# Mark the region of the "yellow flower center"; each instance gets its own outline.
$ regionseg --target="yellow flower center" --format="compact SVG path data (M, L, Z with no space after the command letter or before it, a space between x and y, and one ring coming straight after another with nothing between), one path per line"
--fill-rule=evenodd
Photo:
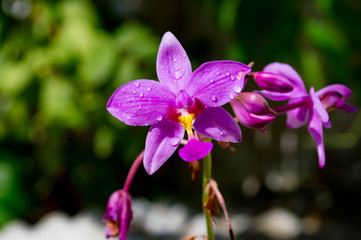
M194 118L195 115L193 113L189 113L191 114L183 115L179 116L178 119L181 125L185 128L187 132L191 132L192 130L192 126Z

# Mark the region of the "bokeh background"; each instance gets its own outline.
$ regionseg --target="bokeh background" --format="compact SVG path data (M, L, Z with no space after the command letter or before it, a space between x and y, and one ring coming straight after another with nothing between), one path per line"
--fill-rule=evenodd
M85 209L104 210L108 195L121 187L131 164L143 147L148 127L129 127L111 116L105 108L108 99L119 86L134 79L157 79L155 68L157 51L162 35L167 31L173 32L187 51L194 69L206 61L227 59L248 63L254 61L253 71L259 71L269 63L277 61L291 64L303 78L308 89L312 86L317 90L329 84L340 83L352 88L353 96L349 102L358 108L361 104L361 2L357 0L300 0L296 1L278 0L194 0L125 0L61 1L2 0L0 15L0 229L12 219L22 219L32 225L48 212L62 211L72 216ZM240 211L253 216L278 206L291 211L303 222L312 226L291 239L361 239L361 160L361 113L330 112L333 127L324 131L327 163L324 169L318 169L316 148L305 127L295 130L285 129L285 116L278 117L265 134L242 127L243 143L234 146L236 151L230 152L216 146L213 155L214 168L213 175L225 197L229 211ZM155 175L148 176L142 167L137 174L131 190L133 198L144 197L153 203L163 199L182 203L200 213L200 180L193 189L187 164L175 154ZM242 233L242 239L271 239L267 236L251 230ZM256 87L250 84L248 90Z

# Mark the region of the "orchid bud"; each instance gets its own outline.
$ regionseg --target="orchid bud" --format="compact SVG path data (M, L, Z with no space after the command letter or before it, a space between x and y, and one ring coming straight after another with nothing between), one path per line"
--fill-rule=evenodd
M269 107L268 103L265 98L260 95L260 94L252 92L241 92L237 97L237 98L244 106L248 111L257 114L275 114L275 111Z
M268 91L275 92L285 93L290 92L293 90L293 86L289 80L282 76L274 73L266 72L256 72L254 75L254 79L257 84L263 89Z
M131 200L131 195L127 192L122 190L118 190L113 193L109 198L107 205L106 211L103 219L106 223L106 236L107 238L111 237L115 237L119 235L119 240L125 240L126 236L130 223L132 219Z
M256 93L245 92L238 95L236 99L230 102L232 108L239 122L246 127L259 129L260 131L265 132L264 127L271 123L275 119L274 112L269 106L266 100L260 95Z

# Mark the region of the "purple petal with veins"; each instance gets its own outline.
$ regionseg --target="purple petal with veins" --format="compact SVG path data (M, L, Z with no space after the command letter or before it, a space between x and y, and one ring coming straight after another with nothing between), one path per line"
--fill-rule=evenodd
M241 63L232 61L215 61L202 64L199 68L194 71L190 81L186 86L186 90L191 98L197 98L206 105L212 107L222 106L232 100L242 91L244 84L244 78L247 73L251 71L251 68Z
M171 32L166 32L163 37L158 51L157 60L157 74L160 82L165 85L175 94L177 94L179 90L184 89L184 87L189 81L192 73L192 69L191 64L187 55L185 51L182 46L176 38Z
M175 95L166 87L160 83L155 81L142 79L144 80L135 80L121 86L112 95L107 104L107 109L112 115L128 125L137 126L145 126L153 124L161 120L166 114L170 104L174 103Z
M241 130L238 125L233 118L227 111L220 107L215 107L213 108L208 108L198 116L194 123L194 129L201 134L210 138L214 139L218 141L229 142L241 142L242 136Z
M148 174L152 174L160 168L169 158L174 152L177 148L183 138L184 134L184 128L179 124L169 120L164 120L157 123L152 126L149 131L146 140L144 160L143 159L144 166Z

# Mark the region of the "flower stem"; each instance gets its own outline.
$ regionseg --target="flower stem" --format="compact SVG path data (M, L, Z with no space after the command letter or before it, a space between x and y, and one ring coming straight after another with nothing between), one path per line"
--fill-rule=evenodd
M137 172L138 168L142 162L144 155L144 149L138 156L136 159L133 163L128 173L126 180L124 184L123 191L128 192L134 177L135 173Z
M304 107L308 106L309 105L311 101L309 97L307 96L305 97L300 98L300 101L299 101L292 103L281 106L273 109L277 114L281 114L297 108Z
M203 176L202 195L202 201L203 207L207 199L207 195L205 190L206 190L207 185L208 181L211 177L212 164L212 160L211 153L210 153L205 157L203 159ZM206 220L207 230L208 240L214 240L213 229L212 225L211 218L208 212L204 209L204 213L205 219Z

